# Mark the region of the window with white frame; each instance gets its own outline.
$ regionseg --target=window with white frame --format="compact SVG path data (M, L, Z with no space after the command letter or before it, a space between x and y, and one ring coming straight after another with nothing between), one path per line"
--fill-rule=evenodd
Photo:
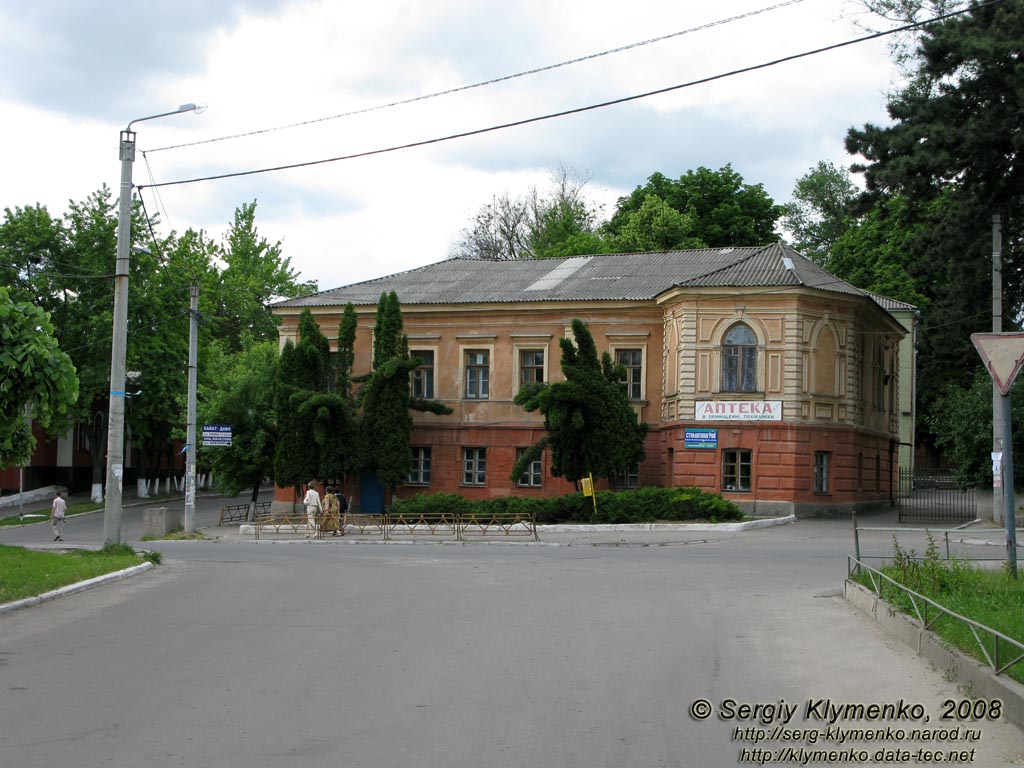
M542 483L542 460L538 458L529 464L518 480L518 485L525 487L541 487ZM528 448L517 448L516 455L517 463Z
M408 479L408 484L427 485L431 482L431 448L427 447L412 447L412 460L411 467Z
M465 399L489 399L489 350L466 350L465 355Z
M410 350L410 356L419 360L420 364L412 371L411 380L411 393L414 398L434 399L434 352L430 350Z
M481 486L486 484L486 448L463 448L463 468L462 485L476 485Z
M643 350L638 348L621 348L616 350L615 360L626 369L626 376L625 385L628 397L632 400L643 399Z
M519 352L519 375L520 379L519 384L522 385L533 383L540 383L544 381L544 349L521 349Z
M747 449L727 449L722 451L722 461L723 475L722 485L723 491L742 492L751 492L752 468L752 451Z
M722 390L729 392L757 392L757 342L755 334L747 325L740 323L735 325L726 333L722 347Z

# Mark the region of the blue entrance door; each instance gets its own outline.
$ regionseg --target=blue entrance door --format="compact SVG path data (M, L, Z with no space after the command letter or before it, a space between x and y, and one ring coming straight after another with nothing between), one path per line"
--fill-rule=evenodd
M360 505L362 513L371 514L382 514L384 510L385 494L385 489L378 481L375 475L371 473L363 473L360 479Z

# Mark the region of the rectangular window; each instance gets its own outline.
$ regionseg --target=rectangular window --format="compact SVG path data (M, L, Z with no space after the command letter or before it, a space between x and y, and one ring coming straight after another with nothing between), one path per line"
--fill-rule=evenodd
M542 483L542 460L538 458L529 464L526 470L519 478L518 485L526 487L541 487ZM527 449L525 448L517 448L516 457L517 461L521 458L523 454Z
M487 399L489 395L489 353L485 350L470 350L465 352L465 399Z
M410 356L421 361L420 365L412 371L411 382L411 393L414 398L434 399L434 352L429 350L410 350Z
M486 448L463 448L463 485L485 485L486 481Z
M625 367L627 375L625 383L628 398L632 400L642 399L643 393L642 381L643 369L643 349L617 349L616 354L616 361Z
M744 449L728 449L723 451L723 491L744 492L751 492L752 464L752 451Z
M637 463L632 465L624 472L612 473L611 479L614 490L625 490L636 489L640 487L639 478L639 464Z
M412 462L408 480L408 484L428 485L431 480L431 448L427 447L412 447Z
M520 385L532 383L539 383L544 381L544 350L520 350Z
M830 452L818 452L814 453L814 491L817 493L829 493L829 474Z

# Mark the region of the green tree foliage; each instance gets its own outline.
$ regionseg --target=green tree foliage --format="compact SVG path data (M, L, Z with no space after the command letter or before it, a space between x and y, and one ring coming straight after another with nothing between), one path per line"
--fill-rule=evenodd
M408 356L399 301L394 291L381 294L375 319L373 371L361 392L360 399L363 410L361 426L361 462L364 470L373 473L384 487L392 488L407 478L412 457L409 445L412 427L409 375L417 362Z
M393 290L380 296L375 320L373 369L359 394L362 416L360 427L360 465L362 470L374 474L383 487L392 488L407 479L412 458L409 444L412 428L410 409L443 414L451 413L451 409L437 401L411 398L410 373L421 361L410 357L399 300Z
M298 486L312 479L331 481L341 480L354 461L354 445L355 425L350 401L329 390L333 381L329 342L321 331L307 308L299 317L299 345L287 341L281 356L275 401L278 430L278 440L274 466L278 484Z
M226 495L233 496L251 488L253 502L257 498L260 486L265 478L273 477L276 448L276 429L274 405L274 388L267 384L277 380L279 355L276 343L268 341L255 344L241 352L229 355L215 347L209 371L209 382L199 390L199 423L231 424L232 428L232 446L200 448L200 460L212 469L218 489Z
M760 245L780 240L774 226L784 211L768 195L761 184L747 185L740 174L727 165L717 171L702 167L689 171L677 180L672 180L660 173L652 174L645 185L639 186L628 196L619 199L615 212L603 230L606 236L620 236L634 212L640 211L652 195L683 215L690 217L693 226L687 235L703 247L722 247Z
M704 247L703 242L692 233L697 229L693 214L683 213L668 205L663 199L652 193L647 195L638 209L630 212L626 215L617 233L608 239L611 249L616 252L639 252L672 250Z
M23 465L30 459L36 445L26 416L30 416L45 429L61 423L78 396L78 381L74 367L68 355L62 351L53 335L53 327L46 312L25 301L14 301L8 288L0 286L0 467Z
M846 170L826 161L821 161L795 183L792 195L793 201L784 206L783 226L792 236L792 245L803 255L827 269L831 268L830 257L835 242L852 227L854 222L854 208L858 195L858 191Z
M242 348L246 337L255 341L277 339L277 321L267 308L268 303L277 298L292 298L316 292L316 282L300 282L297 273L290 266L290 259L283 256L280 242L272 244L258 233L255 223L256 201L237 208L220 255L226 265L220 275L221 284L213 320L217 327L217 335L232 352Z
M56 285L58 266L65 249L65 234L60 220L52 218L45 206L36 205L23 208L5 209L3 221L0 225L0 279L10 287L12 298L19 301L32 301L45 310L52 313L59 305L59 292Z
M559 339L562 352L561 367L565 382L526 384L516 396L515 402L531 412L538 411L544 416L547 436L523 453L510 474L513 480L521 476L530 463L538 459L545 448L551 448L551 474L576 482L591 473L598 478L609 478L622 473L645 457L643 445L648 425L639 422L626 394L624 368L614 362L606 351L599 360L592 335L583 320L573 319L572 326L575 343L568 339Z
M345 306L338 333L338 352L334 375L335 375L335 389L341 397L347 400L352 400L352 386L354 371L354 349L357 326L357 316L353 305L350 301Z
M1016 1L991 5L972 3L970 13L928 27L921 33L912 80L889 100L890 126L868 125L848 131L847 150L866 159L853 170L865 172L869 202L879 211L897 209L902 222L901 231L912 230L902 261L916 288L928 300L921 320L919 410L928 429L942 428L930 409L945 382L968 388L977 359L969 340L970 333L985 328L989 321L977 316L991 306L991 218L996 213L1003 215L1003 284L1004 318L1019 318L1024 305L1021 204L1024 194L1020 116L1024 110L1024 62L1020 54L1024 30L1024 5Z
M963 487L992 486L992 467L990 457L992 442L992 381L987 371L978 369L967 385L947 384L936 398L929 419L929 426L937 438L937 443L956 470L958 479ZM1024 477L1024 430L1016 429L1013 434L1014 476L1019 480ZM1014 424L1024 423L1024 389L1016 385L1011 391L1012 409L1012 420Z
M917 242L923 226L917 214L925 211L911 213L905 197L897 196L878 203L858 218L849 220L847 229L835 238L828 247L828 266L835 274L866 290L913 304L921 309L927 309L931 299L924 292L930 288L924 280L919 283L917 276L922 274L917 257ZM941 217L944 206L935 204L935 215Z
M208 383L209 361L217 345L229 352L242 350L254 340L276 340L276 325L265 303L275 297L300 295L315 289L315 284L300 282L277 244L271 245L256 232L254 203L240 207L223 246L212 241L202 232L173 233L156 241L138 203L133 206L132 245L145 243L151 253L132 251L130 263L126 365L129 392L138 393L129 400L125 419L139 467L171 466L173 440L183 438L186 402L189 286L194 278L200 282L199 380ZM80 396L68 413L67 425L76 422L85 430L92 458L94 483L102 483L106 430L99 413L107 411L118 205L104 186L81 202L70 201L66 215L57 220L42 206L7 209L0 225L0 273L19 299L29 300L50 313L55 334L78 370Z

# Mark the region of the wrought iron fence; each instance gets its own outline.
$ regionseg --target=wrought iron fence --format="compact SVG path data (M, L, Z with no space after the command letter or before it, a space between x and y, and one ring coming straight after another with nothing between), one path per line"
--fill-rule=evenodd
M946 469L921 469L911 470L900 468L899 473L899 491L898 496L899 522L938 522L961 523L977 519L977 504L973 488L964 489L960 487L954 471Z

